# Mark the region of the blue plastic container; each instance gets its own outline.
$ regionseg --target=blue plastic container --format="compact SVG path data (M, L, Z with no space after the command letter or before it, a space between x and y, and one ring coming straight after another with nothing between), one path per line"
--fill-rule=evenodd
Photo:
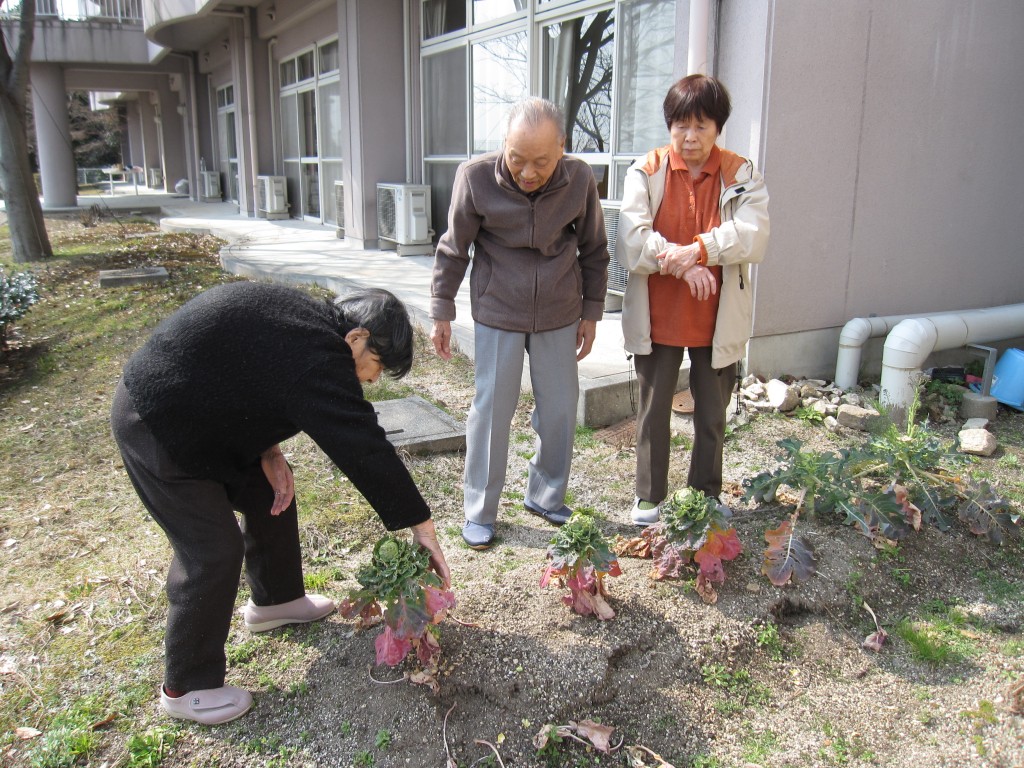
M998 361L994 369L993 384L989 393L999 402L1020 410L1024 410L1024 352L1019 349L1012 348L1005 351L1003 355Z

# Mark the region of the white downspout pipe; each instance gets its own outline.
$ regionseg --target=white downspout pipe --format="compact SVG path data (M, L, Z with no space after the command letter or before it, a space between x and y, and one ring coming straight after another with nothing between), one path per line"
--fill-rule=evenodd
M920 313L903 315L878 316L854 318L847 322L840 334L835 376L835 385L845 391L854 388L858 382L862 350L865 343L870 339L885 336L899 323L904 320L921 317ZM955 312L940 312L928 316L955 314Z
M710 4L711 0L690 0L689 19L687 74L708 74L707 61L707 44L709 32Z
M919 370L931 352L958 348L971 343L1000 341L1024 336L1024 304L940 314L903 320L888 334L883 351L880 401L889 409L897 422L905 421L907 409L912 402L917 389Z

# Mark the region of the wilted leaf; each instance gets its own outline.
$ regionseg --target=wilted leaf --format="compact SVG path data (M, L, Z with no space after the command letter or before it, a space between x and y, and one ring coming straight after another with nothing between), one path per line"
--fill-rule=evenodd
M674 768L674 766L668 762L658 754L647 748L641 745L631 745L624 748L625 750L628 768Z
M783 586L791 580L795 583L802 583L816 572L816 558L811 544L803 537L795 536L794 528L797 515L795 514L786 520L776 529L769 529L764 534L769 546L765 550L762 572L775 586Z
M438 693L439 689L439 684L434 675L422 670L419 670L409 675L409 679L413 684L424 685L430 688L433 693Z
M987 482L982 482L967 496L958 509L958 516L969 528L973 534L984 537L1000 546L1006 538L1015 538L1020 535L1021 515L1015 512L1007 500L996 495Z
M34 739L41 735L41 731L31 727L24 726L15 728L15 735L22 740L29 740Z
M863 648L877 652L881 651L882 648L887 639L887 633L883 630L879 629L866 637L862 644Z
M574 725L577 735L590 741L594 748L603 753L609 754L611 747L610 742L612 733L615 728L596 723L590 720L584 720L577 723L570 723L570 725Z
M647 539L641 536L627 539L619 535L614 541L613 550L617 556L627 556L641 558L647 558L651 557L651 544Z

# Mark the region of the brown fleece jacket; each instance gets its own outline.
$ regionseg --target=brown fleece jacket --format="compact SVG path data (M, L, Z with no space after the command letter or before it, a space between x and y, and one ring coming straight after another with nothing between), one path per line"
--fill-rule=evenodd
M489 327L516 332L540 332L565 327L581 319L598 320L602 317L607 283L608 247L594 173L586 163L573 157L564 156L546 186L537 193L526 195L505 178L503 155L498 151L461 163L456 175L447 229L437 246L431 286L431 318L450 321L456 317L454 300L470 262L470 246L474 246L471 279L472 319Z

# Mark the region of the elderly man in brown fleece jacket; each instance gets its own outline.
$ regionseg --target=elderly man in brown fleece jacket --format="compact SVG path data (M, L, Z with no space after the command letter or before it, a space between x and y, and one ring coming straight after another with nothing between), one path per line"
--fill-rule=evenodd
M532 98L514 105L509 115L503 150L463 162L455 177L448 226L437 247L431 289L432 342L439 356L450 359L451 322L455 317L455 297L468 268L472 247L471 304L474 328L476 392L467 423L467 454L464 480L465 542L477 550L491 546L500 495L505 479L510 427L520 392L524 353L530 354L530 376L536 403L531 422L537 435L536 450L530 463L524 503L527 510L561 526L572 513L564 503L570 470L579 390L577 362L590 352L604 304L609 256L597 185L590 167L579 159L564 156L565 121L557 107L544 99Z

